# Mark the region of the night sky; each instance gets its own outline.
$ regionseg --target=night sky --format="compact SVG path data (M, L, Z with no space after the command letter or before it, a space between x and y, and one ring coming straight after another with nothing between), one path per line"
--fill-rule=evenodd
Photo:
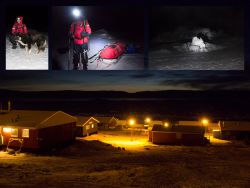
M201 27L209 28L216 31L222 30L228 34L234 35L238 35L242 36L244 33L244 6L164 6L158 7L160 6L151 8L150 13L151 17L150 18L150 29L151 37L161 32L173 31L178 28L183 27L190 29L194 28Z
M118 38L132 40L143 42L144 40L144 10L142 6L135 6L131 7L127 6L56 6L52 8L53 26L53 36L55 40L63 38L68 37L68 33L70 25L75 19L72 13L73 8L77 8L81 11L83 16L88 20L91 27L93 33L98 30L104 29L113 34Z
M54 71L50 72L42 71L15 71L15 74L10 74L9 72L1 73L0 89L7 89L29 91L44 91L49 90L53 91L58 90L70 90L93 91L104 90L125 91L129 92L144 91L173 90L250 90L250 76L248 72L232 71L224 72L226 71L149 71L91 71L82 73L78 71Z
M11 32L12 27L16 20L16 17L19 16L23 16L23 23L27 25L28 30L31 29L37 30L40 32L48 32L48 7L46 6L37 6L31 5L25 6L21 5L19 6L13 5L15 6L7 6L5 10L6 16L6 33Z

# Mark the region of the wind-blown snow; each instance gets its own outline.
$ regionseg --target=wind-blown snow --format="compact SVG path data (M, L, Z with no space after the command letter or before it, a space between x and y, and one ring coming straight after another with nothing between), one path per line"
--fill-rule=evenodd
M44 52L41 51L38 55L37 52L38 51L36 46L32 46L32 50L30 54L24 49L20 48L19 45L16 49L12 49L12 45L9 41L7 37L6 40L6 70L48 70L48 61L49 63L48 56L48 47L47 49L46 47Z

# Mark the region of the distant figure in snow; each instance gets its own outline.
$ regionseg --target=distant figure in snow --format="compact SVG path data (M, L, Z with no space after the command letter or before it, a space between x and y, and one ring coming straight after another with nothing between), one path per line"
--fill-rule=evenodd
M27 37L28 33L28 30L26 26L23 22L23 18L22 16L18 16L16 19L16 21L13 26L12 29L11 36L10 34L9 39L12 44L12 49L16 49L17 47L17 41L16 43L17 37L25 37L23 38ZM22 48L26 47L22 45L20 44L19 44L21 48Z
M83 19L79 19L73 22L70 27L70 37L72 40L71 44L72 43L71 47L73 48L73 69L76 70L80 70L80 64L82 64L83 70L87 70L88 58L87 52L89 48L88 45L89 37L91 34L91 28L88 22L88 20L81 18Z
M196 36L192 38L192 42L190 46L189 45L189 49L190 51L199 52L205 52L207 51L206 46L202 38L199 38Z

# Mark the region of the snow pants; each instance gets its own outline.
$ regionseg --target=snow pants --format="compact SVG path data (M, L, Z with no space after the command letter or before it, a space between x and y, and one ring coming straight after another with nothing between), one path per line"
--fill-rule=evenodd
M87 70L88 61L88 57L87 53L88 49L88 44L78 45L79 44L74 44L73 49L73 67L74 65L73 69L76 70Z

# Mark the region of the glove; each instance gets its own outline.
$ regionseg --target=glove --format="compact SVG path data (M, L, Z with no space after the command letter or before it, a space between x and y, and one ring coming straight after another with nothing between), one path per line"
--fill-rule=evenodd
M85 37L89 36L89 33L85 32L82 32L81 35L81 37Z

